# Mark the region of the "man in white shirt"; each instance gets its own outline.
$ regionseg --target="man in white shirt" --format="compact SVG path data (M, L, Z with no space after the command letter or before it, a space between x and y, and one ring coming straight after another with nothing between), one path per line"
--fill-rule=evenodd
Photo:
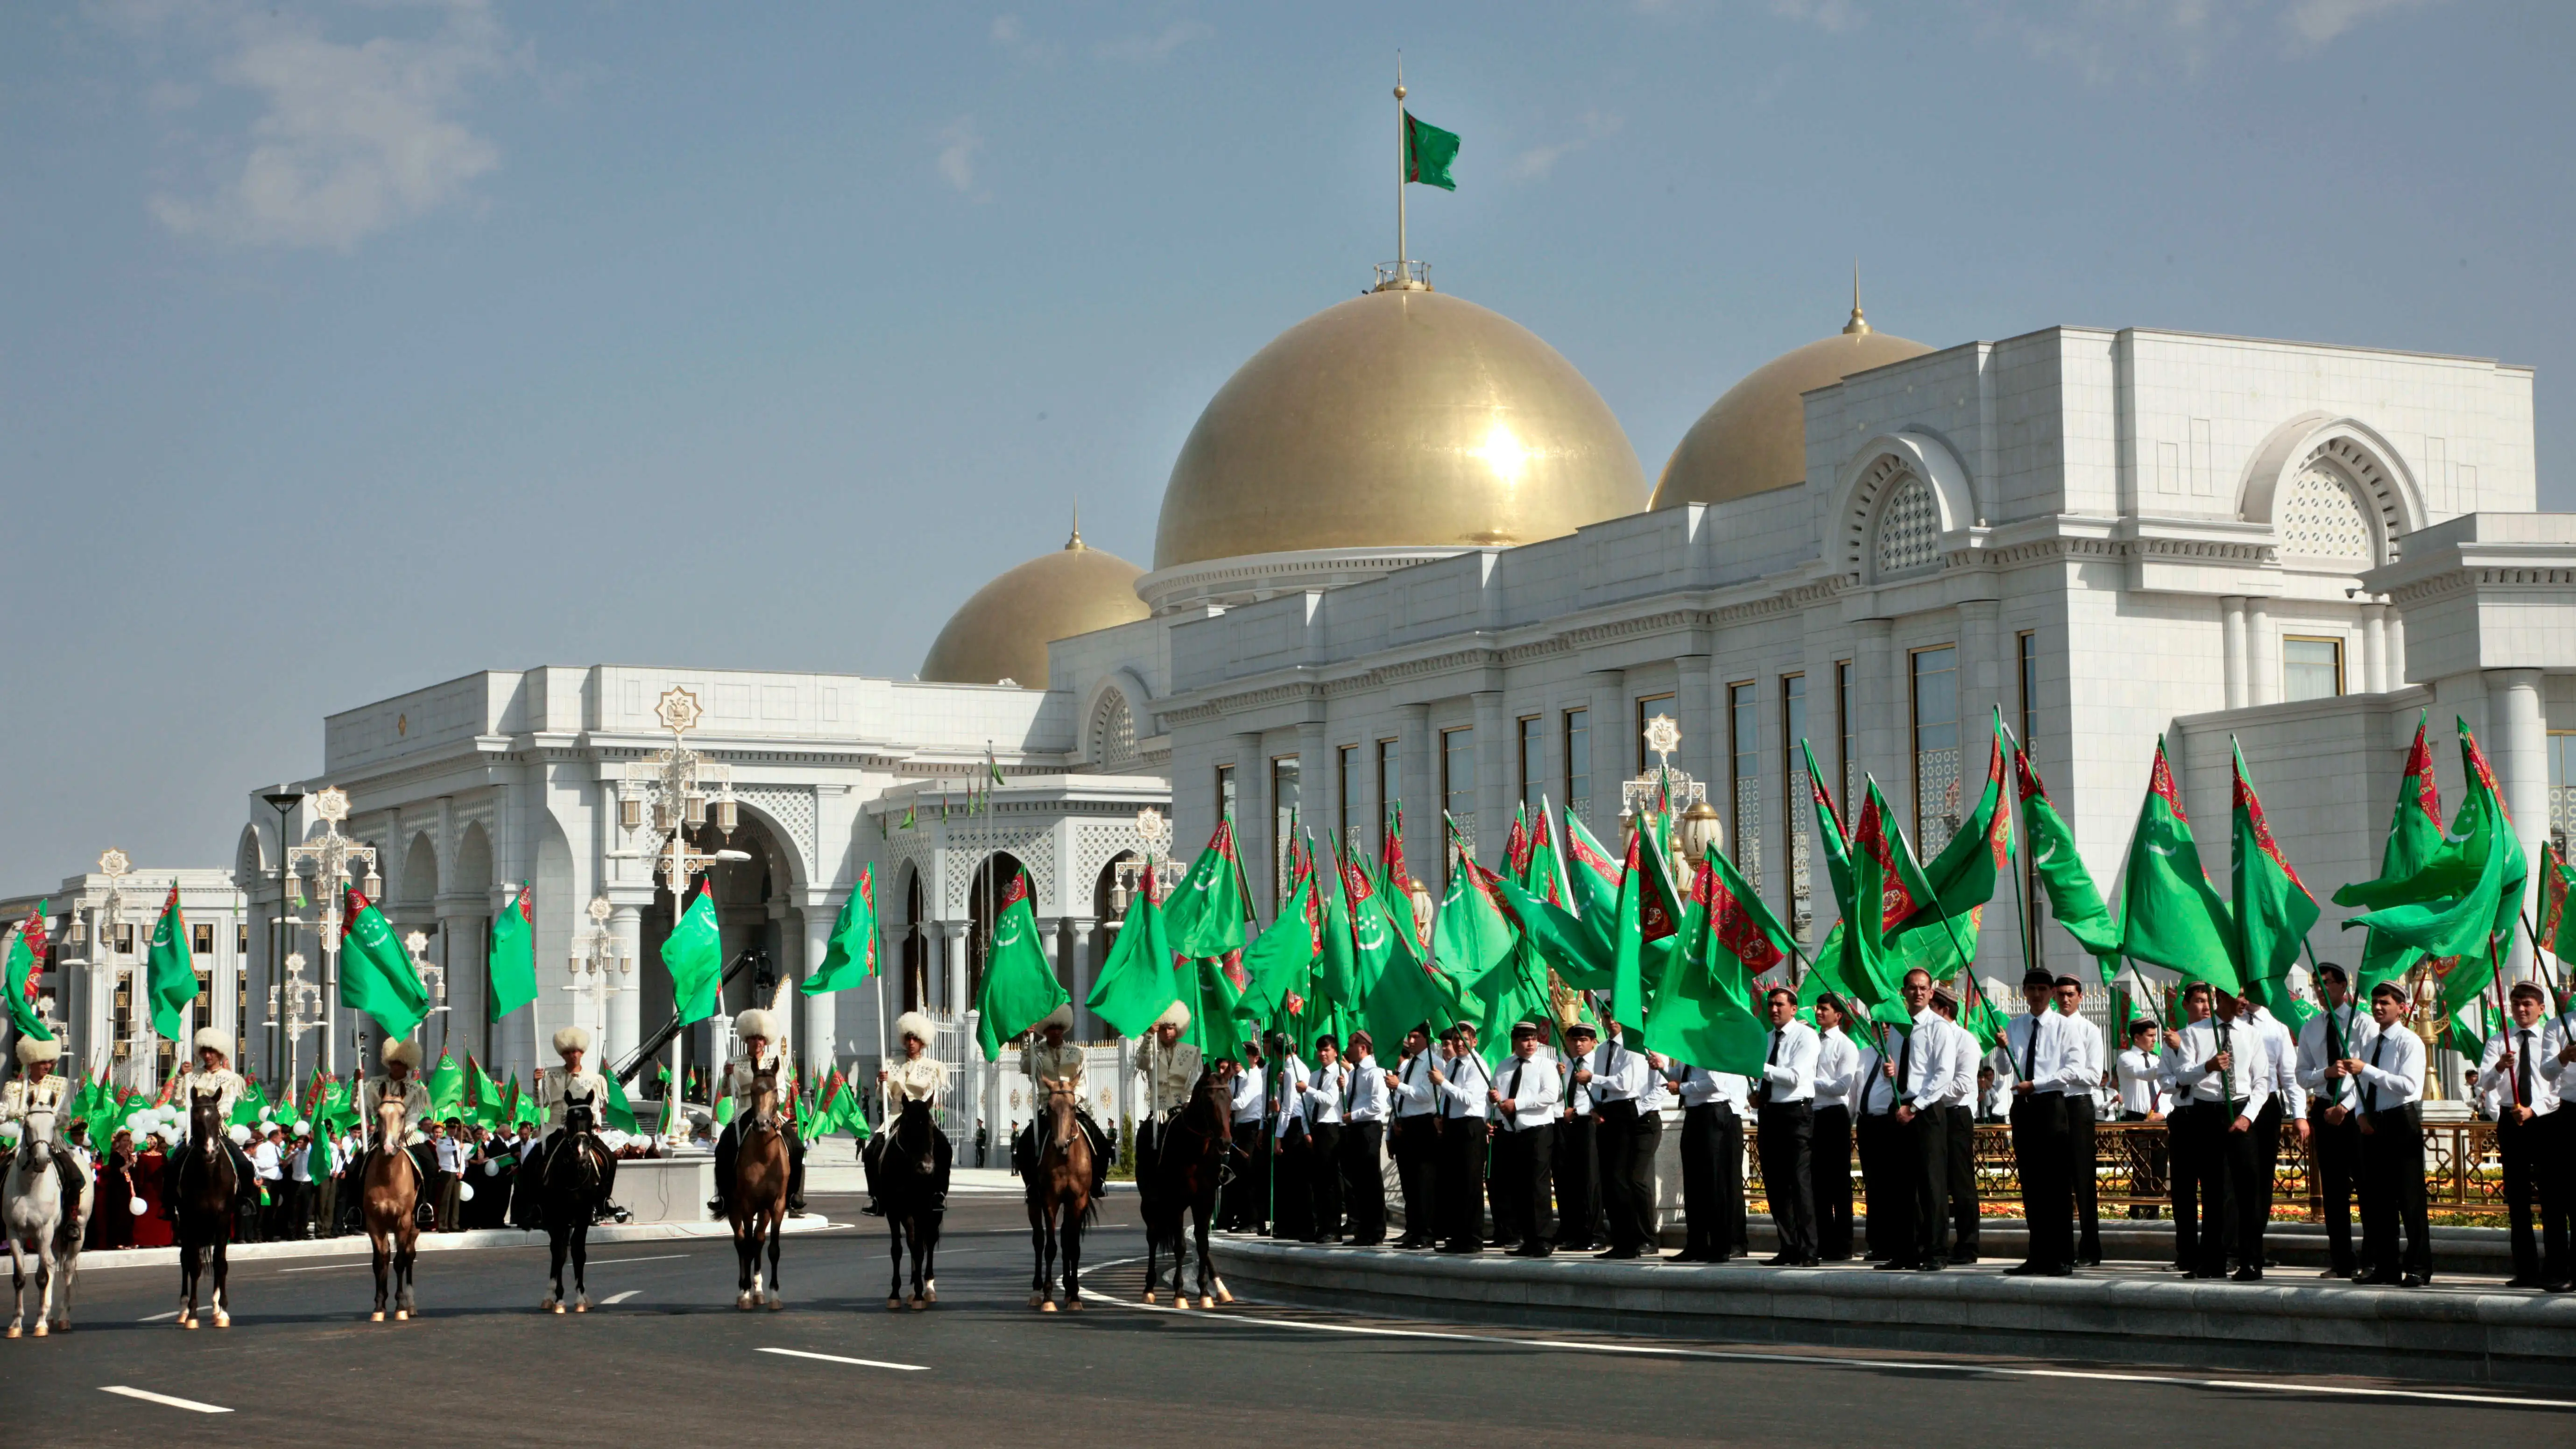
M1619 1024L1611 1022L1608 1037L1572 1076L1577 1085L1588 1085L1593 1096L1597 1121L1602 1196L1611 1241L1604 1258L1627 1259L1661 1255L1656 1245L1654 1156L1660 1141L1662 1123L1658 1107L1652 1106L1661 1090L1659 1058L1627 1048Z
M1778 1252L1767 1262L1772 1266L1811 1266L1821 1262L1812 1176L1816 1073L1822 1043L1816 1030L1797 1018L1797 993L1786 986L1773 986L1764 997L1771 1026L1762 1076L1758 1084L1758 1147L1764 1184L1778 1239Z
M270 1123L254 1127L255 1135L250 1152L260 1191L267 1195L256 1216L260 1239L279 1238L284 1206L284 1159L281 1130Z
M2557 1186L2543 1177L2555 1168L2550 1156L2568 1150L2561 1138L2559 1081L2540 1071L2540 1062L2564 1049L2543 1017L2548 1002L2542 986L2528 980L2514 984L2510 994L2511 1024L2487 1042L2478 1079L2480 1089L2498 1095L2497 1140L2502 1157L2514 1272L2506 1287L2565 1291L2570 1274L2564 1210L2545 1235L2535 1233L2534 1210L2558 1195Z
M1313 1153L1309 1166L1313 1224L1318 1242L1341 1242L1344 1228L1344 1189L1342 1157L1345 1129L1345 1103L1349 1093L1350 1068L1342 1059L1337 1038L1330 1032L1319 1034L1314 1043L1316 1061L1308 1076L1305 1105L1306 1130Z
M1879 1063L1884 1088L1873 1082L1873 1100L1884 1103L1893 1124L1889 1132L1890 1186L1906 1190L1888 1192L1888 1256L1876 1266L1883 1270L1938 1270L1944 1265L1945 1211L1948 1202L1949 1120L1943 1104L1953 1091L1957 1073L1949 1026L1930 1007L1935 993L1928 973L1919 968L1907 972L1901 991L1913 1018L1895 1046L1896 1057ZM1873 1183L1868 1204L1873 1221L1882 1215L1881 1195Z
M1350 1035L1342 1113L1345 1119L1339 1153L1343 1200L1352 1246L1376 1246L1384 1243L1386 1219L1381 1145L1393 1106L1385 1072L1379 1069L1370 1032L1355 1028Z
M1470 1255L1482 1252L1485 1165L1488 1145L1487 1119L1492 1105L1490 1075L1476 1049L1476 1029L1462 1021L1443 1034L1440 1059L1433 1061L1431 1072L1440 1105L1441 1146L1434 1178L1434 1212L1440 1239L1435 1249L1443 1254Z
M1952 1084L1941 1100L1946 1122L1944 1141L1947 1158L1944 1182L1950 1218L1947 1263L1954 1265L1974 1264L1981 1257L1981 1200L1974 1160L1976 1135L1977 1067L1984 1052L1975 1036L1959 1023L1959 1002L1949 989L1936 987L1930 1002L1949 1040Z
M1405 1228L1394 1246L1404 1249L1430 1248L1435 1240L1435 1186L1439 1125L1428 1024L1417 1024L1408 1032L1397 1069L1386 1074L1385 1081L1394 1102L1389 1131L1389 1147L1398 1169L1399 1187L1406 1219Z
M2360 1157L2359 1100L2354 1080L2344 1072L2341 1061L2364 1049L2374 1025L2350 1000L2347 974L2339 963L2321 962L2314 976L2324 1008L2307 1022L2300 1035L2294 1067L2307 1104L2308 1135L2317 1168L2330 1263L2320 1276L2350 1279L2360 1271L2353 1240L2352 1209Z
M1851 1256L1851 1232L1854 1099L1859 1083L1861 1050L1844 1030L1845 1014L1840 999L1826 992L1814 1007L1820 1037L1814 1076L1815 1089L1810 1156L1810 1192L1817 1223L1816 1256L1820 1261L1847 1261Z
M1722 1263L1744 1247L1745 1217L1741 1163L1744 1115L1749 1111L1747 1078L1672 1060L1661 1075L1677 1092L1684 1112L1678 1153L1681 1159L1685 1245L1674 1262Z
M2206 982L2191 982L2184 988L2185 1027L2169 1036L2165 1059L2167 1083L2175 1095L2174 1142L2177 1176L2187 1176L2193 1216L2176 1222L2178 1258L2195 1278L2224 1278L2232 1220L2243 1243L2243 1219L2232 1193L2251 1158L2252 1126L2269 1094L2270 1075L2260 1032L2236 1030L2232 1021L2211 1014L2216 994ZM2252 1235L2259 1255L2260 1229ZM2252 1261L2258 1279L2260 1256Z
M2028 1256L2005 1272L2011 1276L2065 1276L2072 1271L2074 1248L2067 1231L2071 1221L2071 1191L2068 1178L2064 1085L2070 1035L2065 1018L2053 1008L2054 976L2036 965L2026 972L2022 990L2027 1010L2007 1022L2002 1046L2012 1075L2011 1135L2027 1228Z
M2281 1071L2272 1061L2273 1033L2250 1015L2250 1003L2220 990L2214 1000L2221 1054L2234 1058L2232 1093L2244 1093L2244 1100L2234 1110L2224 1134L2230 1239L2227 1249L2238 1265L2231 1281L2261 1282L2272 1178L2277 1157L2264 1155L2262 1121L2277 1104Z
M1551 1198L1550 1163L1554 1122L1559 1110L1560 1077L1552 1064L1538 1060L1542 1029L1534 1022L1522 1019L1511 1026L1511 1053L1487 1094L1494 1116L1491 1204L1496 1241L1520 1257L1546 1257L1552 1252L1546 1229Z
M2098 1267L2103 1261L2099 1233L2095 1131L2098 1096L2105 1088L2104 1033L2081 1015L2085 984L2075 976L2058 976L2054 988L2055 1003L2070 1037L2063 1075L2066 1118L2066 1153L2076 1217L2075 1264Z
M1578 1021L1564 1028L1565 1055L1557 1065L1563 1079L1561 1097L1562 1112L1552 1135L1552 1173L1559 1212L1554 1247L1568 1251L1594 1250L1602 1199L1597 1137L1598 1118L1586 1068L1597 1042L1597 1030L1589 1023Z
M1243 1170L1227 1184L1220 1207L1219 1220L1225 1229L1259 1235L1268 1231L1270 1152L1260 1133L1267 1104L1267 1078L1264 1060L1257 1044L1247 1040L1240 1049L1235 1072L1230 1079L1231 1132Z
M2372 989L2371 1004L2376 1030L2367 1046L2341 1064L2354 1079L2361 1099L2363 1258L2369 1268L2360 1280L2374 1285L2420 1287L2430 1282L2431 1264L2420 1109L2425 1074L2423 1041L2402 1025L2408 1003L2403 987L2384 980ZM2402 1254L2398 1242L2401 1225L2406 1235Z
M2239 1007L2239 1023L2261 1031L2271 1068L2271 1097L2254 1127L2254 1155L2263 1166L2256 1179L2264 1222L2269 1222L2275 1193L2280 1140L2285 1129L2303 1138L2308 1130L2304 1091L2298 1079L2296 1036L2279 1016L2264 1005L2251 988ZM2263 983L2264 990L2279 990L2287 1000L2286 982Z

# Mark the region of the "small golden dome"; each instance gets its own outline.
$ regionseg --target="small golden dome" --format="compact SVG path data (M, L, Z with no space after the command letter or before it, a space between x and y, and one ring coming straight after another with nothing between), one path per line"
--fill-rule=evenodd
M1635 451L1608 407L1575 367L1532 333L1489 309L1427 289L1371 292L1327 309L1284 332L1243 365L1209 402L1176 460L1161 511L1154 568L1263 553L1336 548L1515 545L1570 533L1578 526L1636 511L1645 489Z
M1792 350L1759 367L1727 391L1688 430L1666 465L1648 508L1659 509L1690 503L1714 504L1800 483L1806 478L1806 440L1802 393L1833 384L1851 374L1931 352L1930 346L1870 329L1856 303L1844 332Z
M1026 688L1044 689L1049 679L1048 642L1144 618L1149 613L1133 587L1142 570L1130 562L1084 544L1077 527L1065 547L1012 568L983 586L952 615L927 653L918 677L925 682L992 684L1008 680Z

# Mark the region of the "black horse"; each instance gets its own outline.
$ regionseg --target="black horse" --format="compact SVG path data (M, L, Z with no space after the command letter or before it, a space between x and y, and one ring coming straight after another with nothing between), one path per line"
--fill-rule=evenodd
M227 1250L243 1185L228 1144L226 1123L214 1097L204 1096L194 1098L190 1110L190 1139L176 1174L175 1214L183 1280L179 1327L195 1330L200 1279L211 1265L212 1284L209 1302L215 1327L229 1327L230 1319L226 1282Z
M605 1151L592 1136L592 1110L587 1103L578 1103L568 1107L566 1125L552 1149L546 1153L541 1170L542 1216L550 1247L550 1287L540 1311L565 1312L563 1278L568 1251L572 1263L574 1284L572 1312L586 1312L590 1305L585 1284L587 1233L603 1191L604 1168L598 1154Z
M909 1100L888 1127L886 1139L878 1151L878 1195L888 1224L893 1274L886 1306L891 1312L905 1308L903 1257L909 1243L913 1264L910 1310L924 1310L936 1301L934 1260L949 1182L950 1144L932 1117L928 1101Z
M1229 1133L1230 1093L1226 1083L1211 1071L1202 1073L1189 1102L1163 1130L1153 1160L1139 1164L1140 1206L1147 1235L1145 1302L1155 1302L1158 1282L1157 1252L1167 1248L1171 1255L1174 1307L1189 1308L1189 1297L1183 1290L1183 1218L1188 1213L1197 1263L1199 1307L1208 1308L1234 1300L1214 1272L1208 1249L1208 1234L1228 1156L1235 1150Z

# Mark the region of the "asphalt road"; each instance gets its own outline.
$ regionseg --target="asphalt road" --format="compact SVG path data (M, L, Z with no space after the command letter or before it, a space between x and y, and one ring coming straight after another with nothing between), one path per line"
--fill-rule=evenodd
M370 1324L371 1276L364 1261L290 1260L234 1268L232 1328L174 1329L175 1272L146 1267L85 1273L73 1334L0 1343L0 1442L72 1445L224 1440L265 1444L706 1443L752 1435L763 1444L986 1445L1066 1433L1127 1446L1334 1442L1819 1445L2157 1445L2214 1434L2231 1444L2567 1443L2576 1432L2576 1383L2565 1396L2376 1380L2275 1380L2012 1360L1765 1349L1369 1318L1248 1304L1208 1313L1142 1309L1134 1197L1118 1193L1088 1244L1087 1311L1043 1316L1027 1308L1030 1248L1018 1203L989 1195L958 1200L939 1259L941 1303L928 1312L888 1314L885 1230L844 1198L816 1205L850 1226L786 1241L784 1312L736 1312L731 1245L666 1242L605 1246L592 1258L590 1314L539 1315L545 1255L515 1248L424 1256L418 1278L419 1320ZM232 1411L212 1414L108 1392L113 1385Z

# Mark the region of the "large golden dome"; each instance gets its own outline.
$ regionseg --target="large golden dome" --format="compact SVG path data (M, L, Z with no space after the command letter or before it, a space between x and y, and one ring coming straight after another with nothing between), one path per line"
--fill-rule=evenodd
M1666 465L1648 507L1656 510L1692 502L1713 504L1800 483L1806 476L1806 439L1802 395L1855 373L1932 352L1927 345L1870 329L1856 304L1845 331L1787 352L1754 370L1718 399L1687 432Z
M1577 370L1537 336L1493 311L1427 289L1376 291L1326 309L1280 335L1242 366L1206 406L1176 461L1163 502L1154 557L1157 571L1208 560L1287 551L1364 547L1514 545L1565 534L1584 524L1637 511L1645 489L1637 456L1613 414Z
M918 677L927 682L993 684L1008 680L1024 687L1042 689L1048 684L1048 642L1144 618L1148 612L1133 588L1142 571L1135 564L1083 544L1077 528L1064 548L1013 567L978 590L948 621L927 653Z

